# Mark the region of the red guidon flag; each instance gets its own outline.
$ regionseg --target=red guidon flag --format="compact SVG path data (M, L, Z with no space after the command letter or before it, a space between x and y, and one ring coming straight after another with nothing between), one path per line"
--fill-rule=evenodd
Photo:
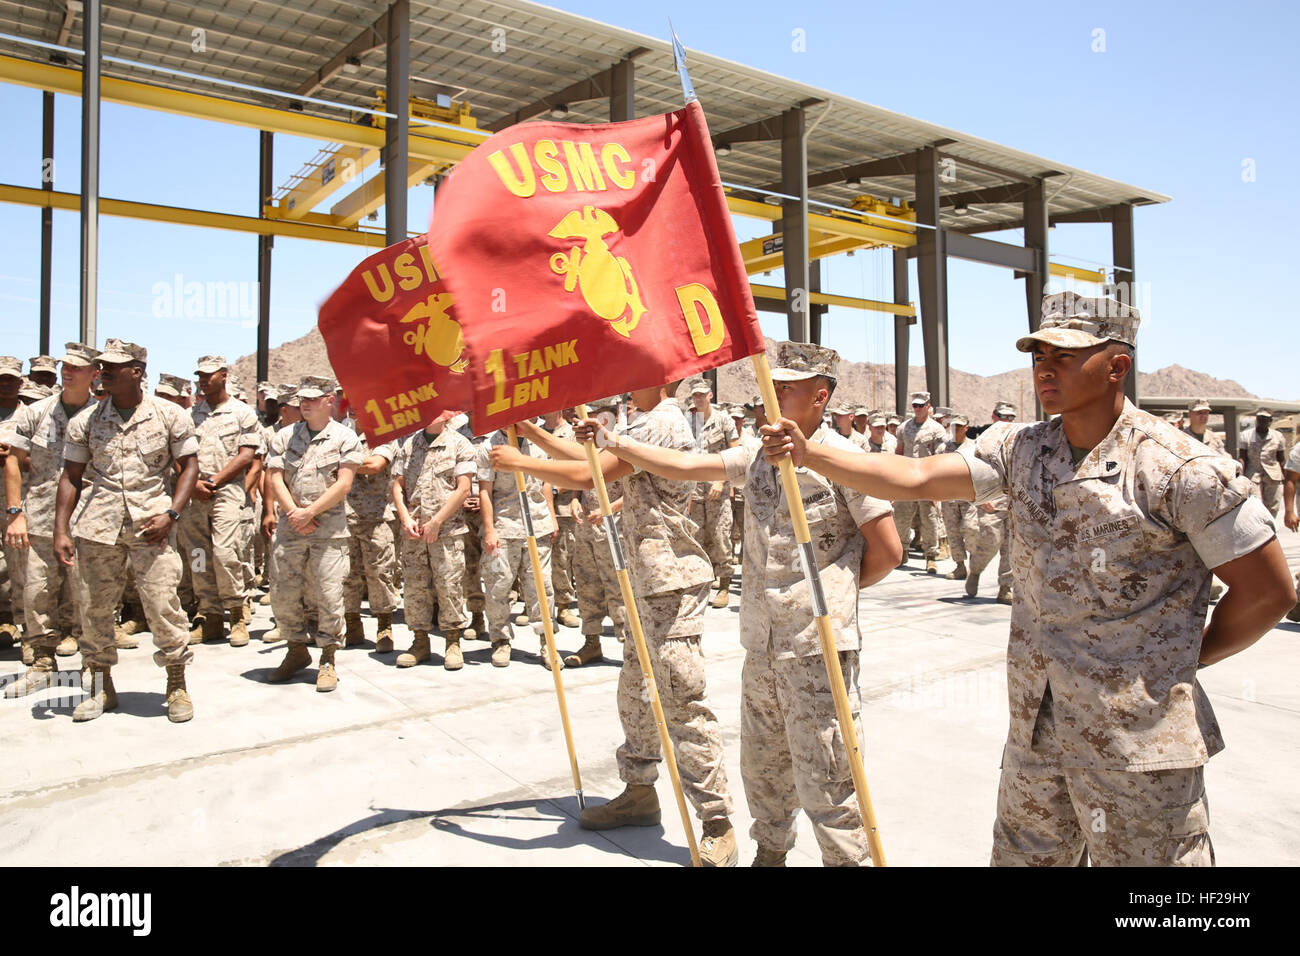
M471 391L462 335L450 292L429 251L426 236L418 236L386 248L362 261L319 308L318 323L332 365L359 427L373 446L419 430L445 410L468 411Z
M763 340L701 107L694 101L681 111L628 122L594 125L541 122L516 125L489 138L462 161L439 190L429 242L435 259L445 270L462 317L473 388L471 413L478 434L533 416L617 392L659 385L763 351Z

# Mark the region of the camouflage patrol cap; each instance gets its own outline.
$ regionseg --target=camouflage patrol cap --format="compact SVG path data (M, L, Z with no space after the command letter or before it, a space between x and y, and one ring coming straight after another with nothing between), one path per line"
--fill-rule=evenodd
M270 381L259 381L257 384L257 391L262 392L271 392L275 387Z
M873 411L864 405L858 405L854 407L853 413L855 417L862 416L870 416Z
M969 426L969 420L966 415L958 414L954 414L951 420L951 424L955 426L960 426L964 427Z
M53 390L49 387L35 382L29 379L24 379L19 391L19 395L20 399L26 399L29 401L38 401L53 394Z
M910 399L910 404L914 406L930 404L931 396L928 391L911 392Z
M902 420L901 420L900 416L896 415L890 415L887 420L887 425L891 424L894 425L900 425Z
M811 343L786 341L779 344L777 353L776 366L771 372L772 380L787 382L804 380L819 376L836 378L839 358L838 353L831 349Z
M335 385L331 379L319 376L303 376L297 388L297 399L309 399L323 397L327 395L332 395Z
M65 353L61 360L66 365L85 367L93 366L101 354L99 350L83 343L69 342L65 344Z
M887 425L888 419L881 413L877 412L870 415L868 421L868 425L871 427L883 427Z
M1262 417L1270 420L1274 417L1270 410L1261 407L1254 412L1254 416L1257 418Z
M297 387L290 385L284 385L279 387L278 404L294 407L298 407L299 403L299 397L297 393Z
M57 372L57 361L53 356L47 355L41 355L29 359L29 373L38 371Z
M941 406L934 409L935 416L939 418L951 417L955 414L951 408L945 406Z
M994 414L999 415L1016 415L1016 409L1014 405L1004 401L998 401L995 405L994 410Z
M829 406L827 410L830 415L854 415L854 408L844 401L836 401Z
M159 375L159 382L154 391L159 392L176 397L181 397L189 382L183 377L165 373Z
M0 376L13 376L21 379L23 377L21 360L16 357L10 356L0 356Z
M105 349L97 358L98 362L112 364L123 364L133 362L147 362L147 350L142 346L115 338L111 338L106 341Z
M712 388L706 380L698 380L692 384L689 394L693 395L712 392Z
M227 362L224 356L216 355L206 355L199 358L197 363L196 374L202 373L209 374L229 367Z
M1188 412L1206 411L1210 411L1211 407L1208 399L1202 398L1195 398L1188 404Z
M1088 348L1112 341L1134 346L1140 318L1137 310L1113 297L1084 297L1070 291L1043 296L1041 321L1038 330L1017 340L1016 346L1019 351L1032 352L1036 341L1061 348Z
M613 395L589 401L586 404L589 411L613 408L617 407L623 400L622 395Z
M740 404L731 404L729 407L729 415L733 418L743 418L747 417L747 411L744 405Z

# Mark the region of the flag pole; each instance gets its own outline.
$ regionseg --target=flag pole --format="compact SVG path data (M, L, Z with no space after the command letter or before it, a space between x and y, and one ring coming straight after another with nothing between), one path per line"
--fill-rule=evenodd
M555 649L551 610L545 591L545 582L529 506L524 473L515 470L514 475L516 490L519 495L522 519L527 533L528 547L536 595L544 629L544 650L553 678L574 786L580 810L586 807L557 653ZM508 427L508 437L512 448L519 449L515 425Z
M881 867L887 865L870 797L845 683L824 598L818 567L793 462L787 455L780 461L780 474L797 541L800 547L802 569L809 588L822 652L829 676L837 719L849 758L850 768L861 817L868 841L873 865ZM761 352L751 357L769 423L780 421L781 413L766 354Z
M674 748L666 725L651 659L649 655L630 578L623 555L620 537L614 517L597 449L593 440L588 440L584 445L595 489L597 493L602 514L606 520L607 538L643 677L648 693L660 741L662 755L667 766L687 839L693 866L701 866L698 848L677 765ZM579 418L584 420L589 417L586 405L581 403L576 409Z

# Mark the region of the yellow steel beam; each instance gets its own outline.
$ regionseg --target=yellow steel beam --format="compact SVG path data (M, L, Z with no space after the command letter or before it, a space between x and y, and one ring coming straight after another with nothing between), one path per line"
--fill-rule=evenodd
M333 205L330 210L330 216L333 223L343 227L353 227L365 216L383 206L385 201L386 170L364 182ZM445 168L445 164L431 164L413 160L408 163L407 186L412 187L440 169Z
M909 247L916 244L915 228L904 218L895 223L886 224L878 220L856 220L811 212L808 219L809 230L849 237L853 237L896 247ZM727 195L728 207L732 214L774 222L782 218L781 207Z
M353 181L356 175L379 159L379 150L339 144L330 157L313 168L311 173L297 183L287 194L277 201L276 207L284 219L301 220L327 197Z
M101 214L154 221L221 229L264 235L272 235L384 248L385 234L275 219L267 219L176 207L101 198L100 207ZM0 184L0 201L38 207L76 211L81 207L79 194Z
M1105 272L1100 270L1090 270L1049 261L1049 274L1055 276L1070 277L1078 280L1100 284L1104 284L1106 280Z
M916 316L915 306L911 304L904 305L819 292L813 292L810 296L810 303L845 307L890 313L895 315ZM782 300L786 298L785 290L780 287L751 283L750 287L753 297L760 298Z

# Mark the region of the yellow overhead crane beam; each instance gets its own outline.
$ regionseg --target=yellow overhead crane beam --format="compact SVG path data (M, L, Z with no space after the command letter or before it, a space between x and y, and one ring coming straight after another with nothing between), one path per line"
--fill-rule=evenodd
M899 304L812 291L809 298L810 303L832 306L839 306L887 313L905 316L916 316L916 307L912 304ZM785 289L781 287L751 283L750 287L753 297L785 301L786 295Z
M331 144L320 152L294 176L293 185L282 189L283 194L264 210L269 217L300 221L326 198L350 182L361 172L379 159L380 150L345 144Z

